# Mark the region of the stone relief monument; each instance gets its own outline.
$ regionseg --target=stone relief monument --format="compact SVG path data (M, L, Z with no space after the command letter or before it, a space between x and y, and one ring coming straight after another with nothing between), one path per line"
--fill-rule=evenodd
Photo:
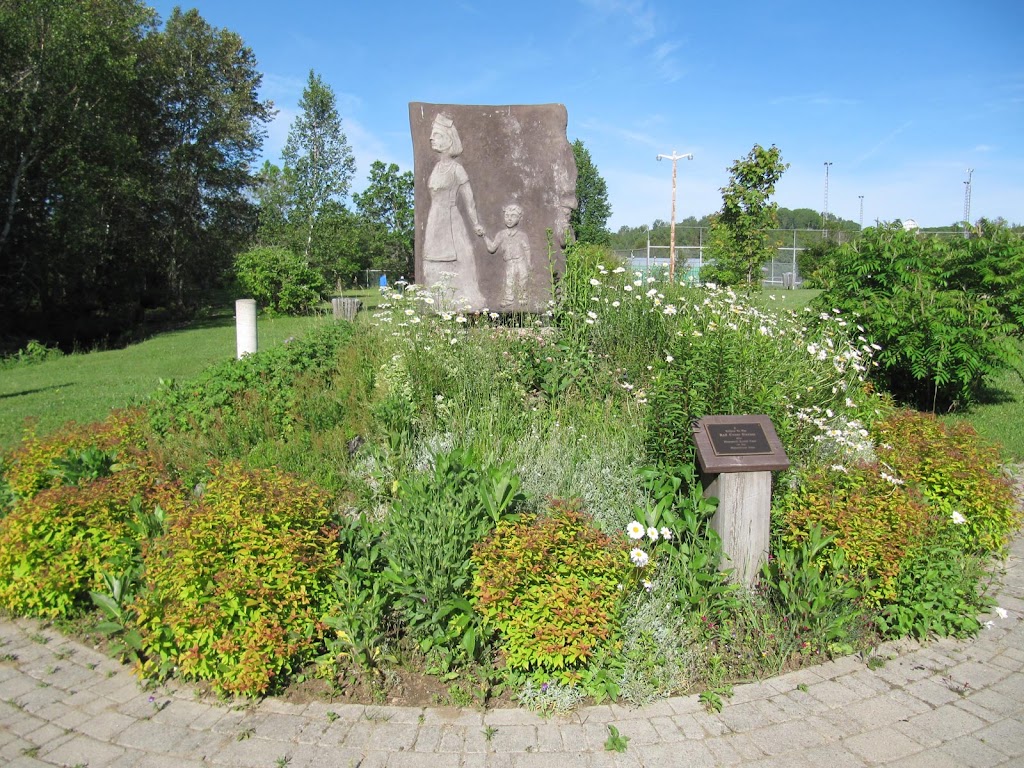
M564 105L469 106L416 103L410 103L410 123L414 149L416 282L436 292L442 303L477 311L484 309L497 312L543 311L551 297L552 273L560 275L564 268L564 246L571 211L575 208L576 169L572 149L566 137L567 115ZM550 261L547 247L550 230L552 251Z

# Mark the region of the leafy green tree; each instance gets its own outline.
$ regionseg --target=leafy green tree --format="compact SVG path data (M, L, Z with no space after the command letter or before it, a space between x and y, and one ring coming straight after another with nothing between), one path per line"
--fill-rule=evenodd
M793 209L779 208L777 212L778 224L779 228L784 229L822 229L822 219L821 212L806 208Z
M148 183L139 138L148 135L152 111L141 82L140 70L145 64L143 41L154 25L152 10L126 0L97 0L91 3L26 0L0 3L0 325L7 337L30 332L34 338L70 344L75 336L117 334L137 314L151 230L138 202Z
M414 204L414 178L411 171L401 173L398 165L393 163L386 165L378 160L371 165L368 185L362 193L354 195L357 210L369 229L371 264L373 268L405 274L413 274Z
M288 225L294 202L294 183L291 172L266 160L255 180L254 195L258 210L257 244L263 245L286 244L289 238Z
M769 201L775 190L775 184L789 165L782 162L780 150L774 145L768 149L755 144L747 156L734 162L730 169L730 183L722 189L723 206L720 212L713 217L708 252L713 263L705 266L702 278L729 285L745 284L748 290L760 289L760 270L763 264L771 258L774 252L768 232L777 225L777 204Z
M11 338L24 334L46 341L90 343L102 337L115 340L141 318L143 306L184 305L192 294L218 280L237 248L251 236L250 165L260 146L270 107L256 96L260 80L252 53L235 33L210 27L195 11L173 13L162 31L152 10L138 0L23 0L0 3L0 324Z
M292 124L283 153L284 168L293 175L295 214L305 233L304 254L308 261L314 248L315 229L321 213L330 200L343 202L349 191L351 179L355 172L355 160L343 130L333 90L311 69L300 103L301 113Z
M236 33L210 26L194 9L184 13L175 8L155 42L157 50L155 87L159 102L159 142L154 159L159 169L155 215L160 219L166 278L173 298L182 304L188 289L205 287L215 283L230 266L232 255L251 237L255 224L255 211L249 192L255 181L251 171L265 136L265 124L272 118L271 105L257 97L263 76L257 71L255 56Z
M311 269L303 258L285 248L278 246L264 246L251 249L238 255L235 261L235 271L240 283L249 295L256 299L258 304L273 313L292 314L308 311L320 301L325 291L324 281L319 273Z
M372 240L372 230L361 217L336 201L330 200L324 207L320 214L309 262L323 275L325 280L337 290L354 283L359 272L370 267Z
M577 171L576 193L577 199L577 207L570 216L570 221L577 243L607 245L610 241L610 235L606 226L611 213L606 182L601 176L592 160L590 153L581 140L576 139L572 145Z

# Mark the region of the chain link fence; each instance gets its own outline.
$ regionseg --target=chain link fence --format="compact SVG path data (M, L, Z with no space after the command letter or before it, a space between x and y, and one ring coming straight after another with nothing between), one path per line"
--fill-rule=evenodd
M800 273L799 254L804 251L829 239L837 244L848 242L860 235L857 231L800 229L780 230L770 230L771 241L776 246L776 256L762 267L763 282L765 286L781 287L785 289L801 288L804 283L804 276ZM677 227L676 272L682 281L698 283L700 270L705 262L705 246L709 229L704 227ZM667 274L669 266L669 246L649 245L645 248L629 250L615 250L616 255L628 262L632 268L646 273L662 271ZM921 233L942 238L963 237L964 233L959 230Z

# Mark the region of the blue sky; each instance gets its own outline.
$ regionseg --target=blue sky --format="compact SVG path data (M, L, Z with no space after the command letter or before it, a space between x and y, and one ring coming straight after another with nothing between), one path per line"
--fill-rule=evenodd
M277 163L310 68L332 87L358 167L353 189L363 188L370 163L378 159L411 170L413 157L408 120L409 101L487 105L564 103L568 112L568 139L582 139L609 188L612 230L670 218L671 163L654 161L657 154L694 153L694 159L679 164L677 220L718 211L729 166L755 145L777 145L790 167L777 185L776 200L782 207L823 209L825 162L829 161L829 211L858 222L862 194L864 222L914 219L923 226L945 226L963 218L966 169L972 168L971 219L987 216L1024 224L1024 2L1020 0L863 0L858 3L726 0L698 3L674 0L521 0L516 3L391 0L343 0L339 2L198 0L193 4L211 24L238 32L253 50L264 75L263 94L280 110L263 149L265 157ZM151 2L164 19L176 2Z

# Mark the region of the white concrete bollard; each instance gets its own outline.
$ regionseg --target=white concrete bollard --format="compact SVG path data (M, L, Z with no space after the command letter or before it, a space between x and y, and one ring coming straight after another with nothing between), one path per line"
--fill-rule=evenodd
M237 358L240 359L244 356L258 351L257 330L257 305L255 299L238 299L236 303L236 340Z

